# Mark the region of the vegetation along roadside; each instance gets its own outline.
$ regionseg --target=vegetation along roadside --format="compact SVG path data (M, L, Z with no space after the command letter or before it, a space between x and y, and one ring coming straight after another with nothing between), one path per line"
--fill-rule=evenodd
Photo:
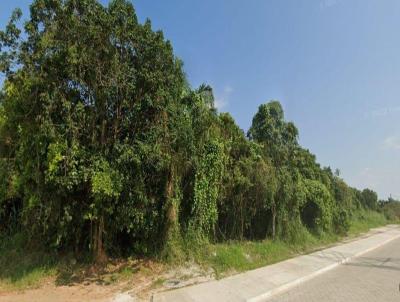
M359 190L346 184L338 170L320 166L311 152L299 145L297 126L285 119L282 107L278 101L271 101L260 105L247 132L240 129L229 113L221 113L215 108L212 88L205 84L195 88L190 86L185 76L182 61L174 55L171 43L165 39L161 31L154 31L149 20L140 24L130 1L114 0L106 7L95 0L34 0L30 8L30 18L20 27L21 10L14 12L6 29L0 32L0 72L6 76L0 93L0 288L24 288L34 286L48 277L56 277L60 285L76 276L76 271L92 264L105 268L108 283L123 276L130 276L138 270L145 274L147 266L134 264L133 268L116 266L115 272L106 269L116 259L141 259L163 263L184 263L190 261L213 268L218 276L232 270L241 271L278 261L322 244L328 244L347 234L362 232L372 227L398 221L400 214L399 202L394 200L379 201L376 193L369 189Z

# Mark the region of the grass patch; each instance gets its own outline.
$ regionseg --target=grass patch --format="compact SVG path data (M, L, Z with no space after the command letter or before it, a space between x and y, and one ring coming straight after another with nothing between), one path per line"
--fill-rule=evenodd
M218 244L213 246L213 253L207 258L203 260L210 263L215 272L218 277L222 277L225 272L228 272L233 270L239 272L256 268L270 263L274 263L287 258L292 254L292 252L288 245L280 241L273 241L265 240L267 241L255 242L232 242L225 244Z
M126 266L119 270L118 275L119 279L124 279L122 280L130 279L134 274L138 272L138 269L133 267L127 266Z
M162 286L166 280L167 279L161 278L157 278L157 279L153 281L150 288L153 289L158 288Z
M15 289L19 289L34 288L39 286L49 277L55 276L57 273L55 256L40 251L28 252L25 247L25 237L21 234L17 234L13 236L5 238L4 237L0 238L0 289L6 290Z
M275 240L253 241L233 241L226 243L222 243L206 245L196 251L195 255L195 261L204 266L213 268L217 278L223 277L232 273L241 272L261 267L267 265L282 261L295 256L312 252L319 249L324 248L340 241L345 236L340 236L336 234L326 233L312 234L305 227L300 227L296 232L295 237L289 241ZM349 229L348 236L354 237L373 228L386 225L388 222L384 215L380 213L371 211L360 211L354 216Z
M306 239L308 241L301 241L297 243L291 243L279 240L249 241L234 241L227 243L211 245L208 249L212 251L196 261L203 265L212 267L218 279L235 272L241 272L253 269L278 262L292 257L296 255L314 250L318 247L329 244L337 240L337 236L329 236L325 235L317 237L310 234Z
M375 211L363 210L362 211L356 212L350 223L350 228L348 234L351 236L355 236L361 233L366 232L370 229L377 227L382 226L388 223L388 221L384 215Z
M132 279L136 273L137 274L139 272L139 268L127 265L110 274L105 276L103 279L105 280L105 284L110 284L115 283L121 281Z
M88 259L77 262L75 258L71 255L59 255L55 253L49 253L42 250L28 249L24 235L19 233L9 237L0 237L0 291L25 290L39 287L48 281L54 282L56 286L94 283L103 285L107 285L126 280L133 279L135 274L148 275L151 269L147 268L138 260L127 259L111 260L104 266L96 266Z

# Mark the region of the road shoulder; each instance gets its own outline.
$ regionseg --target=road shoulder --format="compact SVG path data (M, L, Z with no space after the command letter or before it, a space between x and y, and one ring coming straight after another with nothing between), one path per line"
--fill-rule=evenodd
M400 237L400 227L393 225L372 230L368 236L364 236L357 240L325 249L306 255L300 256L278 263L243 273L220 280L213 281L175 290L155 294L153 298L154 302L170 302L225 301L245 301L254 302L263 301L272 296L284 291L336 267L337 266L383 245L395 239Z

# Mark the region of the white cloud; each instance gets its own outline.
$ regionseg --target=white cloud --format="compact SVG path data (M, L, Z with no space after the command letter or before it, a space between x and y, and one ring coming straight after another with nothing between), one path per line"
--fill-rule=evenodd
M366 118L374 118L385 117L392 114L400 113L400 106L396 106L398 107L386 107L373 110L365 113L364 116Z
M358 186L361 188L367 187L371 188L375 188L379 186L379 178L374 170L366 166L366 168L362 169L357 176L358 182Z
M340 0L322 0L320 3L320 8L323 9L329 8L334 6L339 3Z
M227 94L229 94L233 92L233 88L232 87L228 85L229 86L225 86L224 88L224 92Z
M226 108L229 104L229 98L233 91L233 89L231 86L227 85L228 86L225 86L221 94L216 93L215 103L215 107L220 111L224 108Z
M389 149L400 150L400 138L395 136L391 136L389 137L388 137L384 140L383 145L385 149Z
M372 175L372 171L371 168L367 167L363 169L360 173L360 174L364 176L368 176Z

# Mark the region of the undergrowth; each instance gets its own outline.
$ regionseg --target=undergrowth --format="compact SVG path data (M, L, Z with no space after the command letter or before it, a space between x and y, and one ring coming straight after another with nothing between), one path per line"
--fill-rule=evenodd
M174 242L170 248L175 249L175 256L167 259L160 257L156 262L167 263L172 267L192 261L207 269L212 268L217 278L221 278L228 275L253 269L278 262L301 254L308 253L323 248L341 240L344 237L330 233L311 233L304 227L299 227L294 238L290 240L234 241L210 244L207 240L198 238L187 238L178 242ZM53 279L57 285L78 284L88 280L87 276L80 276L76 273L90 267L94 263L76 263L73 257L59 255L36 250L27 249L24 236L20 233L13 236L0 238L0 290L18 290L39 287L47 280ZM105 285L134 278L138 272L152 275L152 271L138 264L137 260L131 260L125 259L122 266L107 264L114 269L103 269L92 279ZM348 236L353 237L367 231L372 228L384 225L389 222L382 213L364 210L353 215L349 229Z

